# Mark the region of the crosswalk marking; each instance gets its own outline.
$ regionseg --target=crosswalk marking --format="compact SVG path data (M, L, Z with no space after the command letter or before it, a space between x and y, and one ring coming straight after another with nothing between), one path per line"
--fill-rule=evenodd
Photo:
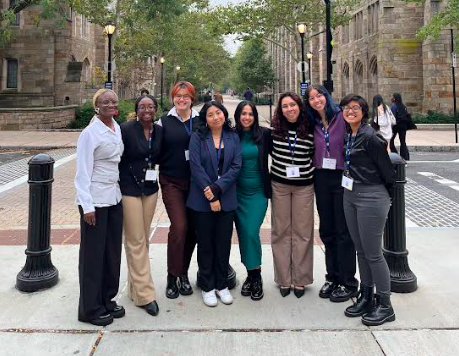
M418 174L419 174L435 181L439 183L447 186L457 191L459 191L459 183L455 181L448 179L447 179L436 174L431 172L418 172Z

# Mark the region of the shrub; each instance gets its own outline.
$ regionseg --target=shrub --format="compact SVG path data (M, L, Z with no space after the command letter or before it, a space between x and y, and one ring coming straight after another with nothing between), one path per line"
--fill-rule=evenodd
M413 122L423 124L440 124L453 123L455 122L454 117L455 116L451 115L441 112L432 110L428 110L427 114L413 114L412 117Z
M259 97L261 98L255 97L253 99L253 103L257 105L269 105L270 103L270 102L269 98Z

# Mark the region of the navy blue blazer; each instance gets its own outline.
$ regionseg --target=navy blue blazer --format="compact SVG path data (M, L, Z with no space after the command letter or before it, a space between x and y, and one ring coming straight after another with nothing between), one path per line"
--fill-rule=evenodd
M221 189L220 202L222 211L231 211L236 210L238 206L237 201L236 182L242 166L242 147L237 133L225 130L223 132L224 151L222 175L218 180L217 154L211 134L209 131L205 138L201 139L196 132L192 134L189 147L190 164L191 174L190 189L187 202L187 207L200 212L211 212L210 202L206 198L203 191L208 186L214 183Z

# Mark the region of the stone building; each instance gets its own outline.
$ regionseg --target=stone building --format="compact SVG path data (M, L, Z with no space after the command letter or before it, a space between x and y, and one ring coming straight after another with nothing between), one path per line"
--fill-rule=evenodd
M421 4L408 4L402 1L378 0L366 0L353 13L349 24L333 29L333 52L332 56L334 89L333 96L337 100L349 93L356 93L362 95L371 103L373 96L379 92L388 103L393 92L401 93L404 101L409 108L415 112L431 110L450 112L453 106L453 98L451 65L452 61L450 45L451 37L449 30L444 30L439 40L422 41L415 36L421 26L428 23L432 16L446 5L442 0L428 0ZM272 58L278 81L275 85L275 92L279 93L286 90L299 90L299 80L301 76L286 49L268 44L268 51ZM305 50L312 53L311 77L313 83L322 83L326 78L326 51L325 34L321 28L312 30ZM280 36L288 48L289 43L298 48L298 39L279 31L275 36Z
M103 74L107 56L107 41L102 28L89 22L85 17L68 9L64 26L57 26L53 20L41 20L40 25L36 26L34 20L42 10L37 6L30 6L17 14L13 31L14 35L13 40L7 47L0 51L0 108L55 107L74 104L78 105L91 98L96 90L102 86L105 79ZM15 0L0 0L0 5L6 10Z

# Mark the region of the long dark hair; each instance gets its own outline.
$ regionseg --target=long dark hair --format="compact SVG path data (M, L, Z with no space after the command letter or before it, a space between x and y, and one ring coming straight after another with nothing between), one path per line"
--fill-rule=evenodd
M378 107L381 105L383 105L384 111L385 114L387 110L386 104L384 102L383 98L380 94L376 94L373 98L372 109L372 119L376 118L379 116L378 113Z
M136 115L138 111L138 107L141 100L145 98L148 98L152 100L156 108L157 111L158 107L158 103L156 98L149 94L147 95L138 97L135 102L134 107Z
M338 105L334 101L329 93L325 87L321 85L310 85L306 91L305 96L305 106L307 115L310 123L312 127L317 123L317 120L322 120L319 114L316 110L312 108L309 102L309 97L312 90L317 90L320 94L324 95L326 99L325 112L327 122L329 123L339 110Z
M399 93L393 93L394 102L397 107L397 109L398 111L403 113L405 110L402 109L406 109L406 107L403 102L402 99L401 94Z
M344 106L348 105L351 101L356 101L359 105L361 107L363 118L362 116L361 124L367 124L368 122L369 116L368 118L369 112L369 106L365 99L359 95L353 94L348 94L342 99L340 103L340 107L344 110ZM350 126L346 121L346 126L350 131Z
M251 134L252 132L253 142L257 144L261 142L263 133L259 125L259 117L258 112L255 105L252 101L242 100L238 105L235 111L234 117L236 125L235 124L236 130L241 139L244 131L241 122L240 118L243 110L245 106L249 106L252 110L254 119L253 125L250 128Z
M306 139L309 133L309 128L310 126L308 121L306 112L305 107L299 95L295 93L291 92L287 92L280 95L272 120L271 125L273 129L273 134L277 136L284 137L288 137L288 121L283 114L282 109L282 100L287 97L289 97L296 102L300 109L300 113L297 121L298 125L297 133L299 138Z
M223 125L223 130L235 131L230 120L228 112L226 108L220 103L216 101L209 101L204 104L199 113L198 125L196 131L196 132L201 139L204 139L209 131L207 126L206 115L207 111L210 107L215 106L223 112L225 117L225 121Z

